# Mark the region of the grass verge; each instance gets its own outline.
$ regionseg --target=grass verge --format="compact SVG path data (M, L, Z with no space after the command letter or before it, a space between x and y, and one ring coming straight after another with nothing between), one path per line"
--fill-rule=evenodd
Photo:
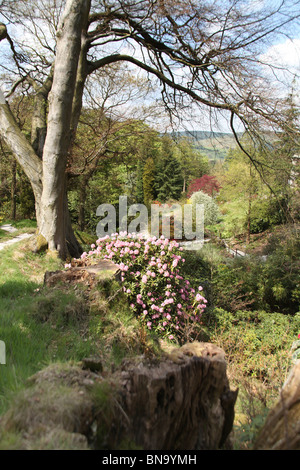
M64 268L60 259L50 257L47 253L35 254L28 250L27 242L23 241L6 248L1 253L0 265L0 338L6 344L6 365L1 365L0 386L0 415L6 411L15 394L23 389L28 378L49 364L58 363L76 362L93 355L101 356L106 367L111 368L120 363L124 357L152 350L157 344L147 337L141 329L137 320L130 314L128 306L118 283L105 278L97 288L81 285L59 285L51 288L44 285L44 273Z

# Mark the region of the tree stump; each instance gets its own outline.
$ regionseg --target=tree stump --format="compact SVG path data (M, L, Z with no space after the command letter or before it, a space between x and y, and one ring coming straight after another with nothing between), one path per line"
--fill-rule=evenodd
M120 281L120 271L118 266L109 260L99 260L97 263L86 266L74 266L66 270L60 270L52 272L47 271L44 276L44 285L51 287L60 284L71 284L82 283L89 286L93 286L106 279L113 278Z
M271 410L254 446L254 450L300 450L300 361L298 361L292 369L281 391L279 399L275 407Z

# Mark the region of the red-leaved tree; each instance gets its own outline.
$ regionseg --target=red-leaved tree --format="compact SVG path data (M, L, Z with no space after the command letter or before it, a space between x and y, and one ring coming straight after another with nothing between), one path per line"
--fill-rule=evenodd
M205 174L202 177L192 180L189 185L187 195L189 198L194 192L201 191L202 191L210 196L214 196L215 194L219 192L221 186L220 185L217 180L215 176L213 176Z

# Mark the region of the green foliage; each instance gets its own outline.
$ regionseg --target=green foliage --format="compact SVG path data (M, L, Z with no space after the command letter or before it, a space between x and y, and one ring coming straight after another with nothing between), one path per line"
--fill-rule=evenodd
M287 178L288 178L290 164L283 163L284 159L279 159L274 150L272 157L266 157L261 151L245 141L244 145L250 154L255 156L256 166L238 149L231 150L225 161L223 174L219 175L221 186L221 190L217 199L223 218L220 228L223 237L236 237L246 234L249 242L250 233L259 233L277 224L284 223L288 220L291 202L291 196ZM261 177L261 164L263 169L264 180Z
M300 315L288 315L276 312L255 311L245 311L229 312L220 308L215 308L211 324L211 330L215 336L221 333L225 343L231 344L231 354L243 353L248 358L252 361L255 354L257 354L257 361L259 354L271 355L281 350L289 351L295 338L296 338L300 328ZM243 335L240 331L244 331Z
M180 164L182 177L184 181L184 185L183 192L186 192L189 184L194 178L198 178L210 172L210 163L207 157L200 152L195 148L195 143L190 139L184 136L183 136L176 141L173 151L174 155Z
M153 158L149 157L146 161L144 168L143 175L143 185L144 205L149 206L154 198L154 187L155 173L155 167Z
M156 176L155 180L156 196L157 200L161 202L165 202L169 200L178 200L181 196L183 184L183 180L179 163L172 155L167 155L165 158L161 159L156 169Z
M13 219L26 218L35 218L35 202L33 192L30 184L26 176L20 166L15 161L13 156L2 146L0 140L0 157L2 153L2 158L0 158L0 172L1 176L0 191L0 216L7 218L15 218Z
M143 166L141 161L139 160L138 159L136 174L136 202L140 204L142 204L144 201L143 180Z
M264 310L272 312L279 312L289 314L294 314L300 310L300 272L299 268L300 250L299 232L291 226L285 226L276 234L270 235L264 249L264 255L248 255L244 257L231 257L224 248L216 246L211 242L207 244L198 252L191 255L197 262L192 261L191 274L197 278L201 275L201 266L205 263L207 276L205 284L208 288L210 305L215 305L229 311L235 312L239 310Z
M201 191L199 191L192 194L190 200L194 208L196 207L196 204L204 204L204 221L205 225L211 225L216 224L220 221L221 215L218 206L213 198L207 194Z
M21 175L19 184L18 205L17 210L20 217L24 219L35 218L35 200L32 188L29 182L24 174L20 171Z
M183 187L183 179L179 162L173 154L172 141L166 137L162 141L162 153L159 160L157 161L155 175L155 187L156 199L161 202L165 202L168 200L179 200Z
M266 201L266 199L253 202L252 209L252 213L250 221L250 229L251 233L260 233L276 225L286 222L286 210L287 202L285 198L276 199L270 196Z
M211 315L211 322L209 326L209 340L220 346L225 352L228 365L228 372L231 378L231 386L239 388L238 398L235 408L235 423L233 431L234 449L250 449L254 442L260 427L264 424L267 413L277 401L281 390L294 360L293 348L296 344L295 339L300 329L300 315L287 315L279 313L260 311L239 311L232 313L216 307Z

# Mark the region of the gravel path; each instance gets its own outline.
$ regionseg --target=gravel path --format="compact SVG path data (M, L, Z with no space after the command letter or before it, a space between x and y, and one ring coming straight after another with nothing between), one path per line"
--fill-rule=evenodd
M12 239L2 242L0 242L0 250L1 250L10 245L18 242L32 236L32 234L24 233L22 234L21 234ZM17 229L8 224L6 225L4 225L0 226L1 229L9 232L12 233L16 231L17 231Z

